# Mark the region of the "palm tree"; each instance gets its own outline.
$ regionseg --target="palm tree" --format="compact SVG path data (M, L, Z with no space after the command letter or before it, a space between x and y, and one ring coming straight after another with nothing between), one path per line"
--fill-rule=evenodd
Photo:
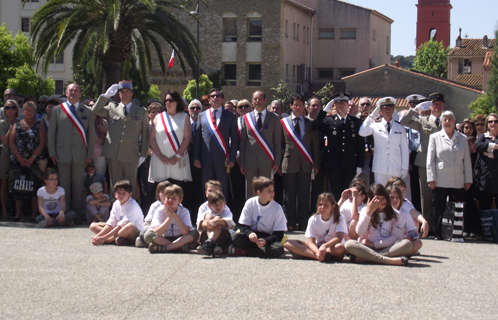
M103 89L120 80L123 67L131 58L132 48L137 56L142 82L146 83L146 71L152 71L152 51L155 50L161 70L165 71L165 63L161 44L163 40L177 52L176 58L185 73L186 63L196 75L197 71L197 61L201 55L195 38L188 29L174 15L170 10L182 11L188 13L189 0L51 0L34 13L30 37L35 48L34 57L46 73L51 57L60 57L71 41L76 40L73 52L73 68L80 64L92 63L96 81L103 77Z

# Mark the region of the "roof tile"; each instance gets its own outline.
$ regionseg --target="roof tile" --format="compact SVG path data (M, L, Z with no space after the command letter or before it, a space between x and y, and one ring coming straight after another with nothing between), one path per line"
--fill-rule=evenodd
M448 55L449 56L483 56L489 51L493 51L495 43L495 39L488 39L488 48L483 47L483 38L468 38L466 39L462 39L462 47L456 47L452 48Z
M483 86L484 78L483 74L461 74L457 76L457 77L454 81L459 83L479 89L483 90Z

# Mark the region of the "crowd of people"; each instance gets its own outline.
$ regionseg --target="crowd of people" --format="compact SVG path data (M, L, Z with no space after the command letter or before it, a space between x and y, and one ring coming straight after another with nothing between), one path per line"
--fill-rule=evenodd
M195 249L203 255L231 254L272 258L281 256L286 249L297 259L314 259L325 262L342 260L346 254L351 262L368 262L406 266L410 256L418 254L423 245L420 237L432 236L442 240L442 217L447 200L465 203L464 238L482 238L479 211L491 208L498 181L498 114L480 115L457 124L453 112L445 110L443 93L433 93L427 98L418 94L407 96L411 108L398 113L395 108L396 99L390 96L379 99L375 108L369 98L362 97L356 105L348 93L337 93L323 109L318 97L307 100L297 94L290 97L289 114L280 100L274 100L268 106L265 92L257 89L250 100L227 100L220 89L213 89L206 95L187 103L177 91L167 91L163 102L151 99L143 105L133 97L133 83L125 80L113 85L96 100L88 98L81 101L81 90L77 84L68 84L64 97L24 97L11 89L5 90L0 125L2 148L0 155L0 197L3 221L13 212L13 221L32 221L43 227L87 223L95 234L91 241L95 245L110 243L147 247L150 253L187 252ZM288 240L285 231L305 231L306 241Z

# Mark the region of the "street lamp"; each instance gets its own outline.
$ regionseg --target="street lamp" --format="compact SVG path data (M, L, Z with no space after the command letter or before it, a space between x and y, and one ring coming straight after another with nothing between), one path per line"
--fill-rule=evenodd
M197 6L195 11L191 11L190 14L193 15L197 16L197 44L199 48L199 28L200 24L199 19L199 0L197 0ZM199 82L200 72L199 59L197 59L196 81L196 99L199 99Z

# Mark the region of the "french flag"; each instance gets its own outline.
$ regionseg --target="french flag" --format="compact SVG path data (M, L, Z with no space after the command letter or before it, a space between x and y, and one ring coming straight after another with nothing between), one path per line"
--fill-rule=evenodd
M173 66L175 55L175 50L173 49L171 56L169 61L168 68L171 68Z

